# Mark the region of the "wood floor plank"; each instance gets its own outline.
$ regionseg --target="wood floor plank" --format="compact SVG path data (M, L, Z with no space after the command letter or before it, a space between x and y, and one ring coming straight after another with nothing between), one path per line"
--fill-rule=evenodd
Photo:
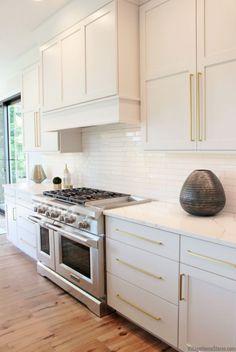
M5 236L0 236L0 352L135 352L172 352L168 346L120 316L112 314L101 319L93 315L88 309L51 282L37 274L35 262L22 253L7 241Z

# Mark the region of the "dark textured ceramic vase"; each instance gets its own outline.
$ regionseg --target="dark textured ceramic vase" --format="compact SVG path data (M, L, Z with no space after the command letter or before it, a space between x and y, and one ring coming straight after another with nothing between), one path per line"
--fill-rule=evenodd
M225 194L223 187L220 181L217 177L212 171L208 170L195 170L189 175L184 184L181 191L180 196L180 203L183 209L187 212L193 215L204 216L210 216L214 215L223 209L226 201Z

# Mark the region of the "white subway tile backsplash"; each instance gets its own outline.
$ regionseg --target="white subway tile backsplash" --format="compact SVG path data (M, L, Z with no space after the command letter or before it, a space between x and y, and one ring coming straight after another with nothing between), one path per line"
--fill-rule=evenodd
M206 153L168 153L149 151L144 151L142 147L140 126L114 125L84 128L82 133L83 139L83 153L73 154L46 153L39 158L42 162L49 179L55 176L63 176L64 165L66 162L73 176L72 179L74 185L83 185L117 191L130 193L138 195L171 202L178 202L179 195L182 185L186 178L194 169L203 168L212 170L220 179L224 187L227 199L226 210L236 212L236 154ZM31 165L35 163L35 157L29 155L29 162Z

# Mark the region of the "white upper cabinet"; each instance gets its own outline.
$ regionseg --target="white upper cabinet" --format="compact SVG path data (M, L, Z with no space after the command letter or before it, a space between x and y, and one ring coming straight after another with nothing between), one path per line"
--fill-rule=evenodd
M39 77L40 73L39 72L39 68L38 64L29 67L23 71L22 76L22 107L24 112L29 112L34 111L39 109L40 105L40 92Z
M236 37L236 0L198 0L198 30L197 57L199 77L199 82L201 95L199 100L200 110L200 137L201 141L198 144L198 149L203 150L236 150L236 140L235 136L236 120Z
M60 88L61 84L60 80L62 79L62 105L68 105L75 104L79 101L82 100L85 95L85 60L84 29L82 26L78 26L67 33L62 37L61 42L61 61L62 69L61 73L62 77L57 81L58 88Z
M50 110L57 107L61 102L61 97L62 93L61 88L61 71L60 48L60 42L54 42L46 46L42 52L41 60L42 74L42 87L43 85L42 94L42 106L48 110Z
M195 113L194 98L194 79L196 67L196 48L195 44L196 32L196 22L195 18L196 10L196 4L195 0L178 0L164 1L156 0L149 3L141 8L141 40L142 80L142 115L145 117L144 136L147 148L151 149L168 150L195 149L194 137Z
M45 124L48 131L62 130L72 128L100 124L122 122L132 123L139 121L139 9L137 5L125 0L115 0L105 6L41 47L42 81L42 107L44 115Z
M41 117L40 100L40 84L39 75L40 68L38 64L35 64L25 69L22 74L22 93L23 115L23 126L24 148L26 152L44 151L49 152L57 151L66 152L81 152L81 132L77 129L58 132L46 132L45 120ZM46 50L45 58L47 62L51 62L50 53L54 56L54 48L51 52L52 46ZM55 70L51 72L51 79L56 76L56 67L54 67ZM56 92L51 91L51 96L54 97L54 103L56 100Z
M22 74L22 94L23 116L23 126L24 148L26 152L39 151L57 151L59 147L58 142L58 133L49 133L43 132L40 110L40 84L39 79L40 75L39 73L40 69L38 64L35 64L25 69Z
M161 150L236 150L235 134L233 129L236 111L236 2L232 0L167 0L153 0L141 7L141 66L142 116L145 145L146 149Z
M117 49L116 51L117 43L115 21L115 3L113 3L88 18L85 24L86 52L86 93L90 99L95 98L100 98L117 94L117 74L116 61Z

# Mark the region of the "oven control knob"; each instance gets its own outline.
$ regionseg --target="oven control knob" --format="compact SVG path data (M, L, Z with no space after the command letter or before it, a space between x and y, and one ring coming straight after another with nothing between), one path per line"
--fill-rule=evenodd
M56 211L51 211L50 216L52 218L58 218L60 214L60 212Z
M80 229L88 229L90 226L90 224L86 221L80 221L78 225Z
M66 221L65 220L65 217L62 215L60 215L58 220L62 222Z
M38 207L36 205L33 209L34 212L38 212Z
M38 213L41 214L45 214L47 210L47 208L45 207L39 207L37 210Z
M72 216L66 216L65 219L65 223L72 224L76 221L76 218Z
M46 211L45 215L47 216L45 217L50 217L50 211Z

